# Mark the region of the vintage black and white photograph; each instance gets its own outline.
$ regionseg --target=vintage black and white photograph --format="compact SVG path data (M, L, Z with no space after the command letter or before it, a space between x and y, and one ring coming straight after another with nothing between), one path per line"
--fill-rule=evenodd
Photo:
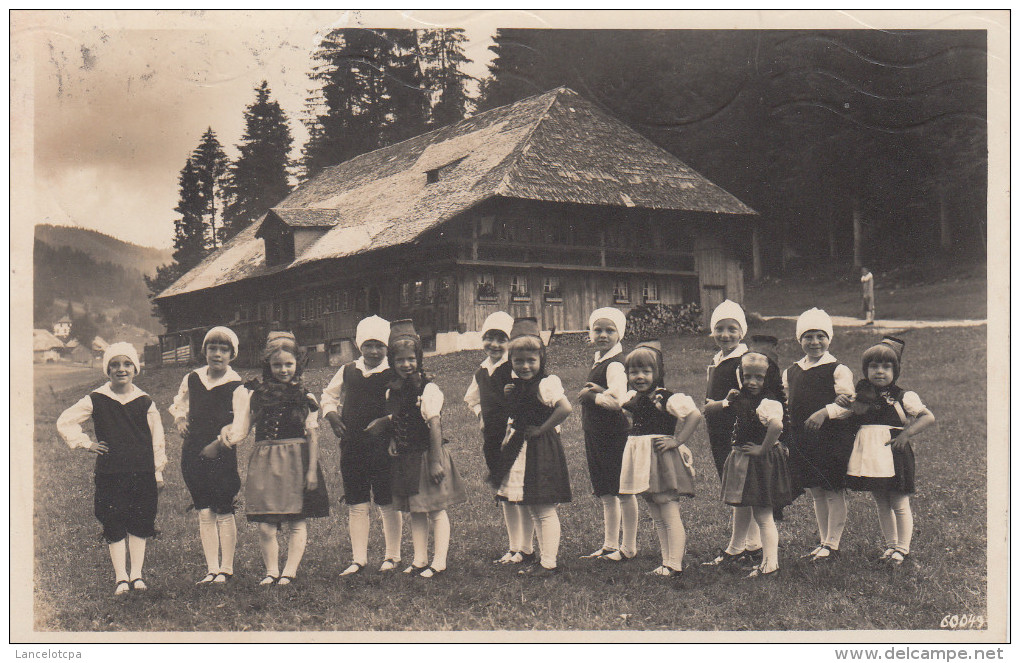
M1008 11L692 12L22 10L11 12L12 386L12 642L458 642L1007 642L1008 504Z

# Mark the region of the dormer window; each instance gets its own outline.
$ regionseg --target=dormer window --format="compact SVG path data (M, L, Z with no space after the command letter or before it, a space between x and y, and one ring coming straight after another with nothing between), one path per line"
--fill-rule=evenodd
M467 156L465 155L440 166L426 171L426 184L433 184L439 181L442 174L457 166Z
M256 233L256 237L261 237L265 244L266 264L272 266L290 263L295 259L295 253L294 234L291 228L274 213L270 212Z

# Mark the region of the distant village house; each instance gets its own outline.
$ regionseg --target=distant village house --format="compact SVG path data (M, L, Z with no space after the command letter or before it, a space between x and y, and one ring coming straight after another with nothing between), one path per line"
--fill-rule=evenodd
M738 256L749 248L754 211L670 154L569 89L559 88L360 156L325 170L295 189L285 200L178 280L156 299L169 327L158 348L163 361L185 361L197 352L205 331L214 324L228 324L241 336L242 360L251 364L269 329L288 329L323 362L336 363L356 355L353 340L357 321L371 313L391 319L412 317L429 346L441 351L471 347L486 316L495 310L538 317L543 330L583 330L591 310L608 305L627 310L642 303L700 303L707 311L726 298L743 300L743 273Z
M53 324L53 334L57 337L65 340L70 336L73 323L70 317L66 314Z
M34 363L53 363L59 361L61 353L64 348L64 343L54 335L45 329L33 329L33 359Z

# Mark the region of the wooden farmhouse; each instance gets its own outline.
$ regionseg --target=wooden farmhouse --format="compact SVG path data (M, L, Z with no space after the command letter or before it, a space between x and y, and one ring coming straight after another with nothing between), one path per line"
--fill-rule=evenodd
M165 361L186 359L199 349L204 331L214 324L229 324L241 337L242 360L251 363L270 329L291 329L302 345L335 363L356 356L353 342L357 321L373 313L389 319L413 318L428 347L442 351L477 346L477 331L488 314L502 309L514 316L536 315L544 330L586 330L588 314L599 306L616 306L624 310L650 301L668 304L700 302L707 312L724 298L743 300L743 276L739 256L750 250L752 210L673 156L569 89L559 88L357 157L322 171L160 294L157 301L169 326L159 348Z

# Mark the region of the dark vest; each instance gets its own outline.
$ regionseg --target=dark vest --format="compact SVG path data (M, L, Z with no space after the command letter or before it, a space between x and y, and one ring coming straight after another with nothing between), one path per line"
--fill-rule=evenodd
M504 393L504 387L512 381L511 376L512 368L508 360L496 368L490 376L486 368L480 367L474 376L479 390L480 404L483 422L487 429L505 431L508 415L506 400Z
M731 389L738 389L737 370L740 360L740 356L728 358L714 367L710 367L707 388L707 399L716 401L724 400ZM729 442L732 434L735 414L731 407L727 407L705 414L706 425L710 439L714 445L724 445Z
M256 440L276 440L300 438L305 437L305 420L309 413L317 409L302 386L298 384L281 385L278 383L269 382L256 386L251 399L251 408Z
M352 361L343 367L344 375L343 388L345 392L341 418L347 432L347 437L352 439L360 437L367 425L376 419L387 415L386 393L389 383L396 377L392 368L364 376Z
M188 431L184 446L203 448L217 438L224 426L231 424L233 420L232 403L233 392L242 384L239 380L229 381L207 390L197 372L191 372L188 377L189 404Z
M811 415L828 404L833 403L836 398L836 394L834 386L834 373L839 364L834 362L803 370L800 365L796 364L787 369L787 380L789 388L788 398L790 419L794 430L800 430Z
M630 435L673 435L678 419L665 410L665 404L674 393L664 388L654 390L653 397L661 397L662 409L658 409L652 399L639 393L622 407L633 414Z
M98 392L92 392L90 396L93 408L92 416L97 440L105 443L109 449L105 454L96 457L95 474L117 474L141 472L151 473L155 471L152 444L152 434L147 421L147 413L152 403L150 396L142 395L125 404Z
M610 435L614 433L625 433L628 426L626 418L621 411L608 410L597 405L584 402L582 406L582 429ZM623 353L604 359L594 366L589 373L587 380L604 388L608 388L607 373L609 365L615 362L622 364Z
M854 417L855 423L862 425L886 425L896 427L900 427L904 426L904 422L900 418L894 405L889 403L883 399L878 402L871 405L865 413ZM896 386L892 390L892 396L897 403L902 407L905 391ZM905 410L903 415L907 416Z
M742 396L730 405L730 409L734 409L735 419L732 441L733 445L752 444L762 444L768 428L762 424L757 414L756 410L761 400L752 401Z
M403 381L400 388L396 389L391 388L386 403L386 408L393 416L391 434L398 454L427 451L430 443L430 431L427 423L422 417L419 400L428 381L422 380L421 386L417 389L408 381Z
M539 386L541 380L548 376L542 376L526 381L519 378L511 380L515 386L507 400L509 417L513 420L515 429L522 430L527 426L542 426L549 418L555 409L545 404L540 397Z
M731 389L738 389L737 370L741 356L727 358L716 366L710 367L708 380L706 397L710 400L716 401L725 399Z

